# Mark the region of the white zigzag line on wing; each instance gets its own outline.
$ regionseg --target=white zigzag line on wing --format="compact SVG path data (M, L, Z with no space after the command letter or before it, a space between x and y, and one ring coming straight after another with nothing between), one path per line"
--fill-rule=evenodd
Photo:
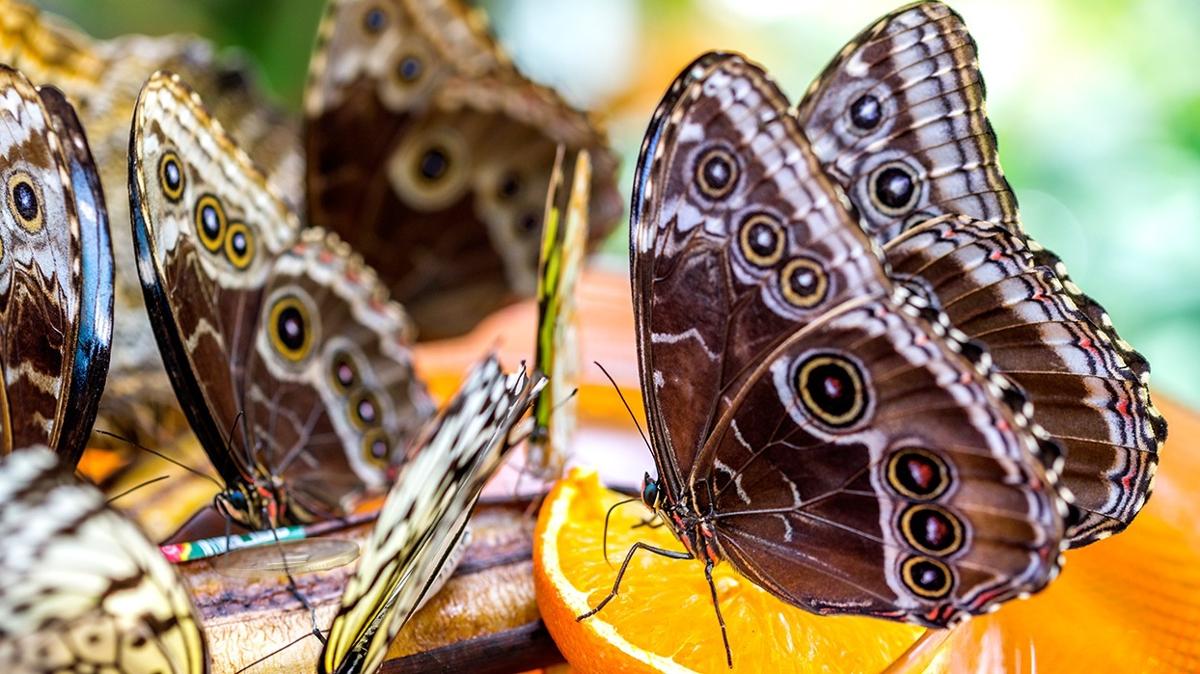
M682 333L652 333L651 338L652 343L658 344L661 343L674 344L689 339L694 339L700 346L709 358L713 360L718 359L718 354L714 352L710 349L697 329L693 327Z
M732 470L730 466L717 459L714 459L714 467L726 473L732 477L735 488L740 498L745 504L750 505L751 501L747 493L743 488L741 484L742 475Z

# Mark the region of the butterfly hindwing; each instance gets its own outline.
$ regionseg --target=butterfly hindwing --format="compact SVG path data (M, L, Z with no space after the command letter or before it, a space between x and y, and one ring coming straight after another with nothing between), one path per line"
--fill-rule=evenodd
M374 671L382 661L388 646L440 576L444 562L454 553L480 490L508 451L508 433L529 407L545 381L540 375L527 376L523 371L506 376L495 357L488 357L471 371L460 390L414 445L414 458L400 469L363 551L356 573L347 585L319 664L319 672L345 674Z
M985 113L985 88L978 67L975 43L958 14L939 2L919 2L885 16L846 46L813 84L796 110L817 157L857 206L867 230L884 242L916 223L945 213L960 213L1017 227L1017 202L999 166L995 135Z
M1041 589L1056 574L1065 506L1039 456L1041 448L1022 416L989 389L1006 384L961 356L938 323L911 319L919 304L889 299L849 302L797 331L756 367L710 439L710 462L696 471L709 484L717 515L713 527L720 547L743 573L790 602L817 612L855 612L944 626L964 616L986 612L990 605Z
M0 549L0 586L6 588L0 600L0 667L7 672L110 671L200 674L208 671L208 654L199 621L184 585L175 570L137 526L107 505L104 495L90 485L80 483L43 447L22 448L0 462L0 532L6 544Z
M1131 521L1148 497L1157 459L1157 449L1165 439L1166 425L1151 401L1142 358L1115 334L1098 304L1070 289L1074 285L1062 275L1062 264L1046 265L1047 254L1032 240L1001 225L960 216L944 216L919 225L887 244L886 250L894 275L918 279L930 288L956 327L986 344L996 366L1022 387L1034 404L1037 421L1063 444L1067 455L1062 477L1083 516L1068 532L1074 546L1120 530ZM1100 318L1094 318L1089 309L1098 310Z
M0 362L4 375L2 432L4 451L36 443L52 446L72 466L82 454L94 420L107 371L111 337L113 269L104 202L85 136L71 107L55 89L36 89L20 72L0 66L0 179L5 201L0 209L0 333Z
M892 286L874 248L823 173L783 95L760 68L735 55L708 54L682 73L654 116L640 158L631 245L642 379L656 458L667 493L664 517L701 518L700 529L676 525L693 552L713 556L730 560L739 570L785 600L818 612L861 613L942 626L1043 586L1055 574L1067 503L1056 487L1058 448L1027 420L1028 406L1019 391L989 368L986 354L964 338L918 289Z
M293 213L205 110L197 97L175 76L159 73L148 82L137 105L130 154L131 205L140 273L163 359L194 430L229 487L284 481L285 518L294 521L345 513L349 499L366 488L381 488L388 465L400 459L410 434L432 409L426 393L413 375L408 348L408 324L402 310L389 299L371 271L341 241L316 229L302 233Z
M387 271L385 282L416 320L423 339L463 333L487 313L517 296L533 296L544 201L558 144L591 152L594 166L591 243L611 231L621 210L615 183L616 161L601 133L550 90L531 83L516 70L492 40L479 12L456 0L341 0L331 2L320 30L305 101L310 221L336 231L367 256L368 264Z

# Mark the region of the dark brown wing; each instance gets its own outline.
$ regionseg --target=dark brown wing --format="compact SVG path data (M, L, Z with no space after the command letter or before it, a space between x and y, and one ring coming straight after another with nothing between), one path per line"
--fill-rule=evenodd
M849 43L819 77L798 106L797 113L819 159L833 178L844 188L861 213L866 226L882 243L922 220L948 213L961 213L1018 228L1017 202L999 166L996 138L985 112L985 88L978 66L975 42L958 15L939 2L921 2L888 14Z
M1102 309L1061 276L1062 266L1044 263L1056 259L1030 239L1001 225L960 216L945 216L920 225L887 244L886 251L894 274L918 279L935 293L952 322L968 336L986 345L997 366L1025 389L1036 410L1036 420L1067 448L1063 478L1083 513L1082 521L1074 522L1068 532L1073 546L1083 545L1121 530L1131 521L1148 498L1159 447L1165 439L1167 425L1150 400L1146 361L1116 334Z
M306 95L309 213L311 223L336 231L365 255L417 322L422 339L464 333L486 314L516 297L534 295L540 226L557 144L590 151L594 168L591 244L611 232L622 209L615 183L616 161L604 137L583 114L569 107L551 90L534 85L517 72L498 49L479 17L457 0L344 0L331 3L321 28Z
M785 600L819 613L862 613L944 627L1012 598L1038 591L1057 574L1066 507L1040 457L1054 448L1040 445L1020 410L1020 397L1005 380L963 356L961 345L946 336L946 325L919 317L928 311L901 298L852 301L799 330L759 364L712 435L705 467L697 467L696 503L713 503L715 514L712 525L723 553L746 575Z
M631 260L642 385L660 474L682 487L696 455L739 380L797 327L841 303L858 296L886 294L888 285L869 241L853 222L809 150L781 92L760 69L736 56L709 53L692 64L674 83L654 115L642 149L634 195L631 234Z
M0 363L4 376L2 405L3 451L36 443L50 445L72 466L81 456L91 429L107 369L112 316L112 264L103 199L83 134L70 107L55 90L38 91L21 73L0 66L0 91L4 94L0 112L0 183L4 199L0 211Z

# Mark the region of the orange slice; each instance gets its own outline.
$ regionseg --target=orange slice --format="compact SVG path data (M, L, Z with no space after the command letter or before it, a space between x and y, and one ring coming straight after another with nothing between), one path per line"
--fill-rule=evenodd
M668 528L630 528L650 513L637 502L615 509L609 523L608 546L612 566L603 560L602 537L606 510L623 496L602 487L595 472L576 469L554 487L543 504L535 531L534 570L538 606L551 635L570 664L580 672L728 672L722 640L700 561L676 560L638 551L623 578L619 595L597 614L579 623L575 618L600 602L610 590L627 549L637 540L676 551L683 548ZM734 672L878 672L897 661L926 632L922 628L861 617L820 617L784 603L736 573L728 563L714 569L715 582L732 649Z

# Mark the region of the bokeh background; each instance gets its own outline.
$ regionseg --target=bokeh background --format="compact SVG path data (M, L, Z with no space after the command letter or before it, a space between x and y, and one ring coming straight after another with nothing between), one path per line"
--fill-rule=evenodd
M1152 360L1155 388L1200 408L1200 111L1200 2L1189 0L950 0L976 36L988 89L989 113L1000 140L1003 166L1017 192L1027 230L1066 261L1074 279L1109 310L1121 334ZM654 105L678 70L704 49L735 49L766 65L790 94L798 97L845 41L899 3L886 0L493 0L482 2L513 59L533 78L560 89L570 101L595 111L606 123L624 162L624 187L628 191L636 150ZM311 45L324 0L40 0L39 6L68 17L99 38L127 32L201 34L226 47L243 50L259 67L269 88L285 106L298 110ZM625 233L619 230L606 247L601 264L625 265Z

